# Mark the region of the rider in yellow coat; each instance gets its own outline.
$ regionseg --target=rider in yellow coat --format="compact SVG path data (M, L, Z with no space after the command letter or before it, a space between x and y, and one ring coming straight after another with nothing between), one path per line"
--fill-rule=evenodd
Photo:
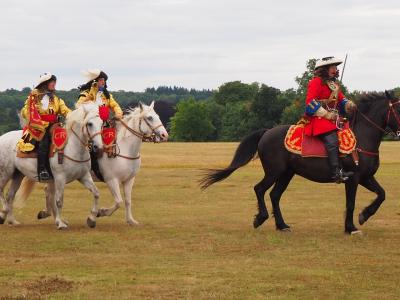
M92 102L96 103L100 106L104 106L109 108L113 112L115 117L119 119L123 117L123 112L120 106L113 97L108 91L106 82L108 78L107 74L102 71L98 69L90 70L84 72L88 82L80 87L80 93L79 98L77 102L77 106L83 103Z
M34 151L35 145L38 145L38 176L40 181L48 180L51 178L48 157L51 137L48 128L49 130L50 125L58 122L60 116L65 118L71 110L67 106L62 99L55 95L56 76L46 72L45 74L41 75L37 85L28 96L24 106L21 111L21 115L25 119L27 123L25 127L23 136L18 143L19 150L26 152Z

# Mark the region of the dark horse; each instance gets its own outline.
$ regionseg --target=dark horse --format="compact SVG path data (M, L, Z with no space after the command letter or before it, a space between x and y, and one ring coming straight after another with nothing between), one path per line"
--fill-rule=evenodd
M270 195L277 230L291 230L284 220L279 205L281 197L294 175L297 174L309 180L321 183L331 182L329 165L327 158L304 158L287 150L284 145L284 139L290 125L281 125L268 130L264 129L253 132L243 139L236 151L232 161L228 167L224 169L210 170L201 181L202 188L206 188L211 185L226 178L237 169L245 165L253 158L257 151L264 170L265 176L254 188L258 202L258 213L255 217L253 224L255 229L263 224L269 217L264 198L266 191L273 186ZM353 220L353 215L358 184L377 194L376 199L359 214L359 221L360 225L366 222L379 208L385 198L385 192L374 176L379 167L379 149L383 135L388 132L384 129L389 128L398 135L400 128L400 121L399 112L396 107L400 102L385 91L385 95L375 93L362 95L357 103L357 108L350 118L351 126L357 138L357 150L359 157L358 167L350 154L342 159L343 168L355 174L345 183L346 203L345 232L350 234L358 232Z

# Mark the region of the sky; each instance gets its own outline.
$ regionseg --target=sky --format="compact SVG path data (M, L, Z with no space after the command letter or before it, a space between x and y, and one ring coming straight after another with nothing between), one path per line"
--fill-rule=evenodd
M80 71L90 68L100 68L109 75L109 90L143 91L147 87L166 85L202 89L215 89L225 82L236 80L248 83L259 82L282 89L296 87L294 78L305 70L306 61L310 58L318 58L332 55L342 58L348 53L348 60L343 78L344 84L352 90L382 90L400 86L398 71L400 66L400 40L398 30L400 26L400 1L342 0L306 1L232 0L114 0L110 1L92 0L79 1L75 0L2 0L0 24L0 89L33 87L42 73L51 72L58 76L57 88L62 90L76 87L84 81Z

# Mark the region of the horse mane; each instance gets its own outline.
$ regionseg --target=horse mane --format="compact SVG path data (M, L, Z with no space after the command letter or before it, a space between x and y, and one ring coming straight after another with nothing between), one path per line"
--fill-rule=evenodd
M358 96L355 102L357 106L358 110L364 113L370 111L371 107L379 101L386 100L387 100L385 93L372 92L370 93L364 93Z
M139 107L130 107L124 110L124 114L122 120L126 123L130 121L133 117L135 119L140 117L141 113ZM117 123L117 127L118 136L123 137L127 134L126 133L127 129L118 122Z
M67 128L70 128L74 122L75 123L82 124L84 121L88 116L98 112L97 107L99 107L95 104L87 103L89 104L82 104L80 105L74 110L69 113L67 119L66 117L66 122Z

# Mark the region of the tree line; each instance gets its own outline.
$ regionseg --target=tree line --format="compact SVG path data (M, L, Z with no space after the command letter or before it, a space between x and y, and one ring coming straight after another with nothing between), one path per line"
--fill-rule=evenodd
M294 79L297 87L283 91L269 85L255 82L249 84L236 81L225 83L215 90L199 90L164 86L148 88L143 92L119 91L111 92L123 108L136 106L139 101L149 104L152 100L156 101L155 109L170 132L172 140L177 141L237 141L250 132L262 128L270 128L280 124L295 124L304 113L305 105L305 99L308 81L312 78L316 59L309 59L306 64L306 70ZM17 112L22 107L27 96L31 90L27 88L20 90L10 89L0 92L0 134L19 128ZM76 88L69 91L57 91L58 95L65 100L69 107L73 108L79 93ZM349 92L346 87L342 85L342 89L348 98L355 99L360 91ZM399 93L400 89L394 89Z

